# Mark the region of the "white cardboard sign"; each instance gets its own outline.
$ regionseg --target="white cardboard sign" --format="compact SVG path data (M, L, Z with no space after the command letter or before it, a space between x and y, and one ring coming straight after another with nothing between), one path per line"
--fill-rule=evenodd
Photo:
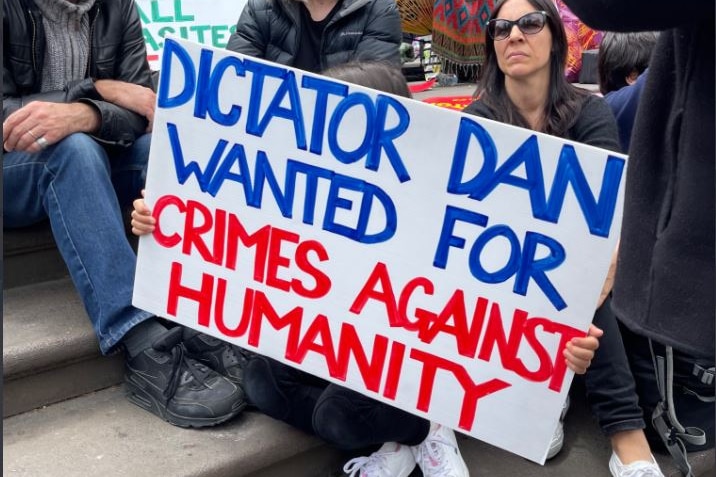
M563 140L178 39L167 39L163 57L145 197L159 223L155 233L140 240L134 300L135 306L276 359L543 464L571 378L561 354L566 341L587 331L620 229L626 158L600 149Z
M199 43L220 48L225 48L231 33L235 31L237 21L248 0L135 0L143 27L143 33L147 50L147 56L151 69L158 69L165 36L173 35Z

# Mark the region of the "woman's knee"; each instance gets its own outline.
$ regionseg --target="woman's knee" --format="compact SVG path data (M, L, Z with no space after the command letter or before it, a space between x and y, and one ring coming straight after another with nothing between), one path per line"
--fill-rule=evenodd
M341 393L335 393L327 391L317 403L313 415L313 427L316 434L320 437L338 448L349 450L360 448L372 444L369 440L370 431L366 427L358 407L348 396Z

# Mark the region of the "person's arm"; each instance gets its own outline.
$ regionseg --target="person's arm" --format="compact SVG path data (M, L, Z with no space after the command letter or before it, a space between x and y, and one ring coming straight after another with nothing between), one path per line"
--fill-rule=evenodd
M361 39L353 55L353 59L357 61L388 61L397 65L401 64L399 50L402 38L401 21L396 4L391 0L377 0L372 4L368 20Z
M616 274L618 251L619 244L618 243L612 255L609 268L607 274L597 305L597 309L601 307L611 292L613 288Z
M3 123L3 150L8 151L16 151L39 152L43 147L37 139L42 138L48 146L53 144L73 133L82 132L93 134L99 127L100 119L95 109L88 105L80 103L59 103L40 101L35 101L9 115Z
M115 80L98 80L94 83L96 89L104 100L145 117L148 123L147 132L151 131L155 109L156 99L156 94L151 88L132 83Z
M93 83L91 79L86 79L70 82L65 89L53 91L23 95L19 92L13 79L12 74L5 64L8 60L8 55L4 55L3 62L3 122L13 113L29 103L36 101L41 101L57 103L69 103L76 102L79 98L90 97L100 100L100 96L96 93Z
M586 337L574 338L567 343L563 353L567 367L577 374L584 374L590 366L595 353L599 346L599 340L603 334L602 330L591 323Z
M257 5L251 0L249 0L241 13L236 26L235 32L231 34L226 47L227 50L258 58L265 58L266 50L268 39L266 36L267 32L263 31L262 26L264 22L260 21L268 14L265 10L257 11Z
M131 218L132 233L137 236L140 236L152 233L155 229L156 221L152 215L152 212L146 204L144 197L144 189L141 192L142 197L133 201L133 210L131 214L132 220Z
M123 91L136 93L142 91L141 95L130 98L118 98L109 93L109 97L105 97L95 88L100 99L89 96L78 100L94 107L100 116L100 126L94 135L99 140L106 143L128 146L139 136L148 130L148 112L143 104L151 94L143 90L138 90L133 87L137 85L147 89L152 89L151 72L146 57L146 49L141 24L135 3L130 0L116 0L120 16L108 20L122 23L122 34L114 68L116 76L112 78L96 78L96 80L108 79L129 84ZM103 92L107 93L106 87Z
M566 5L589 27L600 30L627 32L632 31L653 31L669 29L697 22L705 15L713 15L714 9L714 0L691 0L677 8L672 1L660 0L563 0Z

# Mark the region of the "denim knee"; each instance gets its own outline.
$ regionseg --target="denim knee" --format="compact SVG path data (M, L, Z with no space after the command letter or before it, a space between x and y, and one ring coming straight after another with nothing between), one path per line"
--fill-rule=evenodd
M46 150L50 153L45 166L54 174L70 174L83 178L100 175L109 177L110 171L110 166L107 154L102 147L92 138L88 135L83 133L73 133Z

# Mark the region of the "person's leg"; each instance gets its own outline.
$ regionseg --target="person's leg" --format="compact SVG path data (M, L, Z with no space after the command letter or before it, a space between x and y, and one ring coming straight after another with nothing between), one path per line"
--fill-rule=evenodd
M407 477L415 467L416 461L411 446L418 446L427 436L431 425L428 421L349 389L335 384L329 384L316 403L313 415L313 427L317 435L343 450L363 450L369 447L381 446L368 456L356 457L345 463L343 470L350 475L388 475L396 477Z
M600 345L589 368L584 376L588 402L604 434L609 436L615 458L623 465L629 465L638 462L648 462L650 466L653 461L650 448L644 433L645 423L634 380L616 317L611 309L611 297L595 313L593 323L605 332L600 341Z
M6 227L22 227L49 217L54 237L93 326L103 353L109 352L130 328L154 315L132 307L131 302L135 262L135 256L126 239L119 206L111 180L109 160L102 147L86 134L74 134L36 154L17 152L5 153L3 166L4 182L4 221Z
M349 450L360 449L374 445L383 445L368 457L360 457L350 460L344 467L344 472L363 472L367 475L388 475L401 477L409 475L417 463L425 476L446 475L460 477L468 475L468 469L460 453L454 433L451 429L429 421L341 386L330 384L322 394L316 404L313 419L313 427L318 435L340 448Z
M390 441L412 446L420 444L427 436L430 428L430 422L424 419L341 386L329 384L316 403L313 415L313 428L319 436L340 448L348 450L364 448L373 445L379 445Z
M644 429L645 424L639 403L635 385L616 318L611 309L611 298L607 298L604 303L596 312L593 319L593 324L604 331L599 347L596 351L591 364L584 376L588 402L602 430L607 436L611 436L618 432Z
M714 397L714 386L702 382L693 372L695 362L706 368L713 367L714 363L694 358L674 350L673 398L675 414L680 424L685 427L696 427L702 429L706 436L706 444L702 446L694 446L684 443L688 452L704 450L714 447L714 426L716 405L712 402L705 402L696 397L692 391L702 397ZM634 333L624 326L621 326L625 344L628 348L631 367L635 378L637 392L646 417L650 423L652 414L661 398L658 387L648 338ZM652 446L665 451L664 444L651 424L646 428L646 434ZM665 356L664 346L653 341L654 351L657 355Z
M109 153L112 175L112 180L121 210L125 211L140 194L145 184L151 140L151 134L146 134L138 138L129 148L111 148ZM243 368L247 358L247 352L226 342L188 328L184 328L182 336L182 341L190 357L204 364L228 379L233 383L243 388ZM125 335L123 342L129 351L133 348L140 351L146 349L151 342L151 337L157 334L159 324L155 322L150 323L144 322Z
M327 386L328 382L304 372L267 357L259 355L253 355L245 366L243 379L245 389L249 403L257 407L260 411L269 416L288 423L310 434L315 434L312 418L317 401Z
M111 149L109 153L111 168L111 175L112 181L121 210L124 210L130 206L135 199L139 197L146 180L147 168L151 139L151 134L145 134L137 139L129 148Z
M36 154L17 152L6 153L3 160L4 185L4 220L7 227L25 226L49 217L54 237L93 326L103 353L113 351L121 339L127 350L127 373L125 377L129 400L175 425L201 427L220 423L238 414L245 405L242 391L228 380L185 356L180 331L167 330L158 324L151 313L135 308L131 305L135 263L135 255L126 239L119 205L111 177L110 160L102 147L86 134L74 134ZM125 184L126 195L137 194L142 182L148 142L143 138L125 156L126 162L118 167L133 178Z

